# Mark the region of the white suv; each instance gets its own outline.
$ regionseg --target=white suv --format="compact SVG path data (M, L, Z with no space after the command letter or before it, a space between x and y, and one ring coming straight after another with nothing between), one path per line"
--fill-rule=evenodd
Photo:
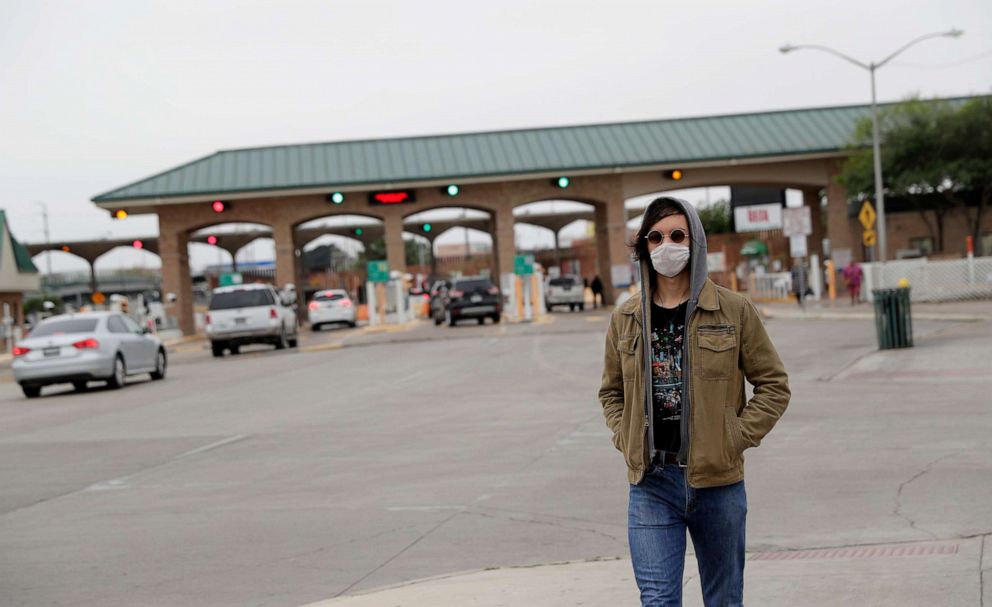
M211 342L214 357L222 357L225 349L236 355L241 345L253 343L271 343L278 349L297 346L298 341L297 318L289 294L279 294L270 284L247 284L214 289L205 319L206 332Z
M582 279L575 275L566 275L547 279L545 291L545 308L549 313L555 305L567 305L573 311L577 308L582 311L584 307L585 290Z

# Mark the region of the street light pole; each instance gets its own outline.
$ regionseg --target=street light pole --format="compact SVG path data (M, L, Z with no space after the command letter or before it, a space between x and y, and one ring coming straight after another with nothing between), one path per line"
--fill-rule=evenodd
M904 45L879 62L872 62L867 64L826 46L818 45L796 45L786 44L779 49L782 54L797 50L809 49L823 51L834 55L859 67L869 71L871 84L871 99L874 179L878 230L878 239L877 244L879 261L885 261L887 241L886 234L886 222L880 148L880 141L879 124L876 97L876 84L875 75L876 71L902 52L922 41L933 38L942 37L960 37L964 31L957 29L953 29L946 31L927 34L914 39Z
M46 250L45 257L46 257L47 273L50 281L52 274L51 261L51 250L48 250L50 246L50 236L48 215L47 208L47 203L35 200L35 204L39 205L42 209Z

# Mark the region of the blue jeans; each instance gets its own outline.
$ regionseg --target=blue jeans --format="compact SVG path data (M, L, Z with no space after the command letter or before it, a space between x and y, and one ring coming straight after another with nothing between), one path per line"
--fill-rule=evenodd
M745 524L747 507L744 481L727 486L699 489L688 486L684 470L675 465L651 468L640 485L630 485L628 517L628 535L634 572L643 607L680 607L682 603L682 585L686 546L686 530L691 536L697 559L704 603L706 607L737 607L743 605L743 576L745 556Z

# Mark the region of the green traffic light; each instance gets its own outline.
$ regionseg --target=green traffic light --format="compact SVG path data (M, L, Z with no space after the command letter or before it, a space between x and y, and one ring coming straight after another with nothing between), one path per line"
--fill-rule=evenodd
M451 197L457 196L460 192L459 186L455 184L447 185L447 194Z
M430 232L432 229L432 225L429 223L425 223L422 227L424 232Z
M361 228L358 228L354 229L354 234L357 236L361 236L363 233L363 229Z
M570 178L563 176L557 179L557 184L559 188L563 189L567 188L570 184Z
M343 203L345 198L343 193L339 192L334 192L331 196L331 202L338 205Z

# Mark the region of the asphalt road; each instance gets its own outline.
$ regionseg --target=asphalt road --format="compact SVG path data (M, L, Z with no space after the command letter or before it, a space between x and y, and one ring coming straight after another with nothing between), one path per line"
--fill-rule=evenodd
M214 360L199 342L175 347L166 381L132 380L124 390L67 391L28 401L11 382L0 383L0 601L5 605L296 605L402 581L475 568L626 555L626 479L621 457L613 450L597 402L605 313L556 314L552 324L447 328L421 325L398 332L333 331L307 336L300 350L277 352L261 347L240 356ZM986 365L950 355L957 343L988 344L988 324L918 322L916 356L940 355L950 373L923 381L891 375L902 369L874 364L874 339L869 321L772 320L768 326L792 375L794 401L778 429L748 457L749 548L813 548L966 536L992 531L987 511L992 489L987 482L992 455Z

